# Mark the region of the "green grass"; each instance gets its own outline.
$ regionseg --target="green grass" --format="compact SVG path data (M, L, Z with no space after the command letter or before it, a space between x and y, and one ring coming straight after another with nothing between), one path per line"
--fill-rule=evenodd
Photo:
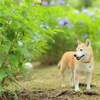
M19 78L17 82L18 84L25 88L44 88L49 89L53 88L55 89L60 88L58 89L62 88L61 85L62 81L62 77L60 72L57 66L58 65L50 66L44 66L46 67L38 65L38 63L33 63L33 67L34 65L33 69L30 69L28 74L25 75L29 81L25 80L24 78L20 77ZM99 89L100 88L100 66L100 62L95 62L95 68L94 68L92 80L91 84L93 84L97 86L98 88L99 86L99 88L96 89ZM68 72L66 78L66 86L67 88L71 88L70 85L69 81L70 77L70 72ZM86 83L86 78L84 77L82 77L81 81L82 83ZM9 86L8 89L12 88L12 84L10 88ZM14 90L14 87L13 88Z
M57 65L52 66L48 66L42 67L44 66L37 66L34 62L33 65L34 66L33 69L30 69L28 74L25 76L30 80L29 82L24 80L24 81L22 80L18 81L20 85L21 85L27 88L29 87L31 88L35 87L33 88L47 88L45 89L56 88L54 89L59 88L61 88L62 77L60 72L57 66ZM93 76L91 84L93 84L99 87L100 87L100 65L99 67L100 63L96 62L95 65L94 71L93 72ZM67 88L71 88L69 83L70 73L69 71L66 77L66 84ZM86 83L86 81L85 77L82 77L81 82Z
M70 73L69 71L66 77L66 87L64 88L61 87L62 79L61 73L60 72L57 66L58 65L50 66L41 66L35 63L33 63L33 67L34 65L33 69L30 69L28 74L24 75L31 81L28 81L21 77L19 77L17 83L19 84L18 86L20 87L18 88L20 89L24 88L31 92L31 94L28 94L33 96L33 93L32 93L35 90L42 89L40 90L45 90L44 93L47 94L51 95L51 96L58 93L60 91L67 89L72 89L72 87L70 87L69 78L70 80ZM99 67L100 63L100 62L95 62L95 68L93 72L93 76L91 84L93 84L97 86L98 87L93 87L90 89L95 90L99 90L100 92L100 65ZM82 96L78 97L75 95L73 95L73 99L71 97L71 100L78 100L78 99L83 100L91 97L85 95L80 95ZM79 82L83 83L86 83L86 78L82 77L81 81ZM64 99L62 100L66 100L67 97L68 99L68 95L63 95L60 97L58 98L66 98ZM91 100L95 100L99 96L93 95L91 96L92 99ZM14 90L14 85L12 85L7 88L13 90ZM85 87L80 87L80 90L84 90L87 88ZM19 85L20 85L22 86L21 88L20 86ZM57 100L56 98L55 100ZM91 99L87 99L89 100ZM50 90L52 91L49 91Z

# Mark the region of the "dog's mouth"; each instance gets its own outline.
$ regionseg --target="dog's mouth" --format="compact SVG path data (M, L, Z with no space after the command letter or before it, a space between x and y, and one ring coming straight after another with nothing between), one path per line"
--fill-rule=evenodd
M78 60L79 60L84 57L84 53L82 56L78 57L75 58Z

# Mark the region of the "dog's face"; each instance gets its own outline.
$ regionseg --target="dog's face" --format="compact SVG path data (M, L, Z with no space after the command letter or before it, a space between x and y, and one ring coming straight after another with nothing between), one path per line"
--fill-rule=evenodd
M75 56L77 60L84 60L84 59L88 60L88 58L89 58L91 53L91 49L89 48L91 48L91 44L89 40L86 40L86 43L81 43L78 39L77 43L78 41L78 47L76 49L76 53L73 55Z

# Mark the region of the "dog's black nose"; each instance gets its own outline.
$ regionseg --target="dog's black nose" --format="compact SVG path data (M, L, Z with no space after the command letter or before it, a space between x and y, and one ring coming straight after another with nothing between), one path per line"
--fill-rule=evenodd
M78 55L74 54L74 58L75 57Z

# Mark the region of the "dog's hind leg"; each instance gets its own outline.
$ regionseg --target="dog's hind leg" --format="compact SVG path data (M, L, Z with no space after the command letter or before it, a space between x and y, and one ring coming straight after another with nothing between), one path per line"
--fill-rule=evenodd
M63 69L62 71L62 66L61 69L60 68L62 75L62 79L63 77L62 82L62 87L66 87L65 80L67 72L69 68L67 66L64 71Z

